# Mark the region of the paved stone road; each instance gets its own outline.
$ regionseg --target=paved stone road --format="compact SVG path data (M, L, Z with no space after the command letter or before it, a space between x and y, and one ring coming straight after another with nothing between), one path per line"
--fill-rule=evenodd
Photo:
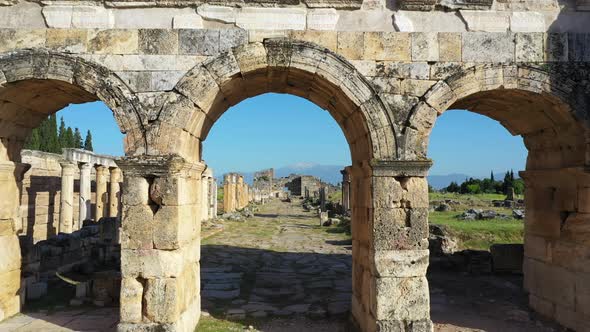
M53 313L30 313L18 315L4 322L0 323L0 331L5 332L11 331L26 332L64 332L68 331L107 332L116 331L116 325L118 322L118 308L89 308L87 309L65 309L61 311Z
M319 219L311 212L304 212L300 205L285 203L275 200L262 207L255 217L243 222L225 222L226 230L205 241L202 250L202 285L203 309L236 318L248 316L258 318L269 316L284 317L299 314L304 314L313 318L319 318L345 315L350 308L351 290L351 251L349 237L344 233L335 232L335 227L328 228L319 226Z

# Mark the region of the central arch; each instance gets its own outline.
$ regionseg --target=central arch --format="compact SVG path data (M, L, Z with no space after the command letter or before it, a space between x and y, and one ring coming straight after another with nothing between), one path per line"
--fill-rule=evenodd
M325 48L310 43L285 39L267 39L261 42L239 46L206 61L190 70L168 94L162 108L158 136L158 141L149 145L173 151L186 160L201 165L201 142L205 140L213 124L227 109L245 99L267 92L288 93L308 99L328 111L340 126L349 145L352 159L351 197L353 250L352 309L355 320L363 331L373 331L391 326L402 326L416 322L426 327L430 326L428 299L428 287L424 277L428 259L424 245L427 231L416 224L425 225L425 213L414 213L411 217L402 204L418 205L414 191L426 193L425 181L405 181L387 170L399 158L393 115L368 81L345 59ZM395 213L407 213L408 222L400 225L395 223ZM391 267L395 263L413 267L394 271ZM374 174L375 165L379 165L379 174ZM392 239L399 234L403 239ZM381 197L379 202L373 198Z

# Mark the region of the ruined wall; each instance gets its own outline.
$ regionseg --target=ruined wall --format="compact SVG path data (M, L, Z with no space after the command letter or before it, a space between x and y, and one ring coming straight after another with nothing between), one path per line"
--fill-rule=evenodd
M21 212L23 225L22 234L28 238L31 238L33 243L46 239L57 234L59 226L61 180L62 170L59 162L62 158L62 155L28 150L23 150L21 154L23 163L31 164L31 168L25 174L23 181L23 188L21 198ZM79 181L80 173L77 169L74 176L75 181L74 188L73 210L75 216L78 216L79 202ZM95 190L92 190L92 201L95 202L96 198ZM95 172L93 169L91 175L95 177ZM95 187L94 180L91 187Z

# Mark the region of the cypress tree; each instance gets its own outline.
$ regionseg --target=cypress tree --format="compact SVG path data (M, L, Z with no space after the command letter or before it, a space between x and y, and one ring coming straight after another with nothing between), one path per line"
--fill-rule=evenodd
M491 174L490 179L492 183L495 181L493 171L491 171Z
M58 135L59 147L62 148L68 148L66 138L67 131L63 117L61 117L60 122L59 130Z
M30 134L25 143L25 149L36 150L40 150L40 144L41 140L40 138L39 129L37 128L33 128Z
M82 141L82 137L78 128L75 128L74 137L74 144L73 148L77 148L79 149L83 148Z
M67 129L64 136L65 136L65 140L64 138L65 143L64 147L67 148L74 148L75 146L75 142L74 135L73 131L71 127L67 127Z
M55 114L54 114L49 117L48 134L47 138L48 142L47 152L56 153L62 152L59 143L57 123L57 119Z
M84 144L84 149L88 151L93 151L92 140L92 136L90 130L88 130L87 133L86 138Z

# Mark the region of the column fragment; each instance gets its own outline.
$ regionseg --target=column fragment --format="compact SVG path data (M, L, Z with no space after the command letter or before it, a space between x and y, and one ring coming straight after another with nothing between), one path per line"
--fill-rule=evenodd
M64 233L71 233L73 226L74 200L74 181L77 168L77 165L68 161L62 161L60 164L62 169L61 176L60 208L59 232Z

